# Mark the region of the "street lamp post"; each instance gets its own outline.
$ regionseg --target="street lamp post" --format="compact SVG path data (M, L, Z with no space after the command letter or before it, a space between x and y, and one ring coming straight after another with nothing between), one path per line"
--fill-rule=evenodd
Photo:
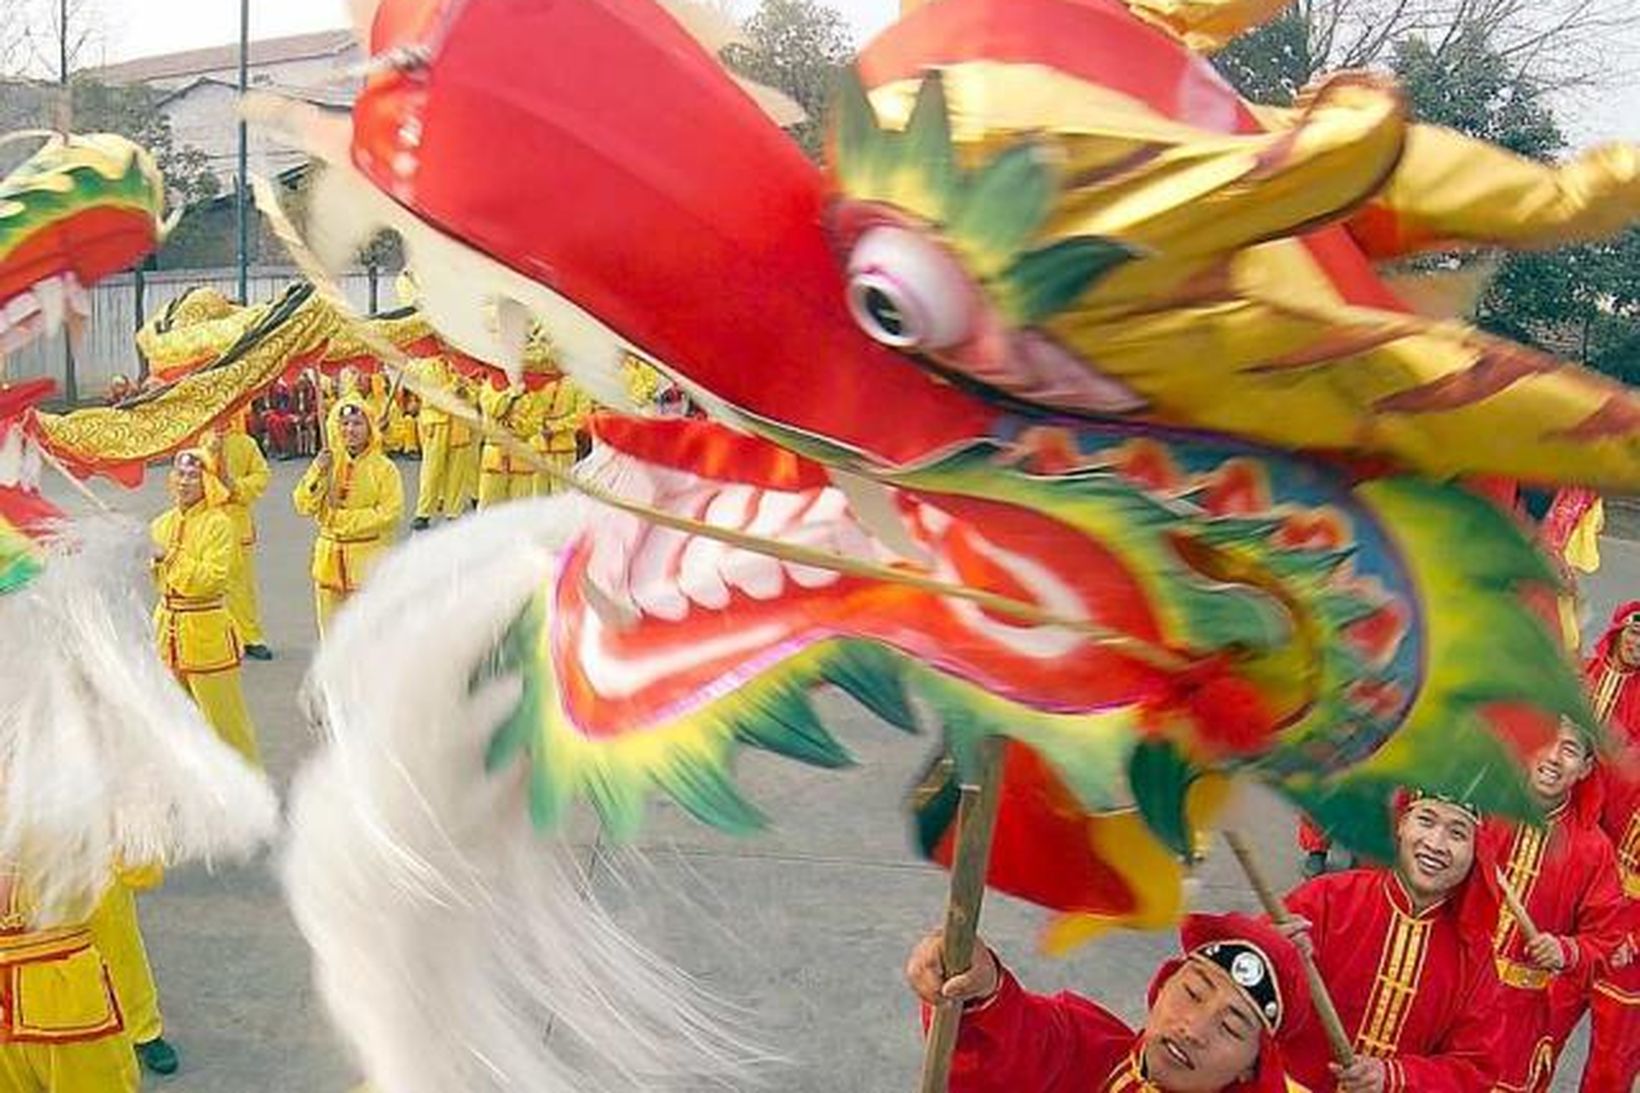
M69 0L59 0L59 77L62 99L62 127L66 132L73 128L72 94L69 77ZM77 367L71 337L64 337L64 395L70 407L76 405L78 400Z
M248 304L249 219L247 125L242 117L238 123L237 174L236 188L238 297L241 304ZM240 0L240 39L238 85L241 98L247 93L248 83L249 0Z

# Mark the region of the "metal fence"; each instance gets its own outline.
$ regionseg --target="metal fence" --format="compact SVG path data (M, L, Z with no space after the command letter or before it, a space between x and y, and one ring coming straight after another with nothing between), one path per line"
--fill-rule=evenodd
M145 321L194 285L208 285L231 299L237 294L237 270L229 268L120 274L106 279L91 288L92 308L89 322L74 357L75 386L80 403L99 401L115 373L135 378L142 371L134 341L134 331ZM4 378L18 380L47 376L57 380L59 397L68 397L66 338L61 335L32 344L4 361ZM346 295L362 312L370 310L374 298L382 309L396 306L392 273L359 270L338 279ZM255 266L249 270L248 289L251 303L276 298L297 275L291 266Z

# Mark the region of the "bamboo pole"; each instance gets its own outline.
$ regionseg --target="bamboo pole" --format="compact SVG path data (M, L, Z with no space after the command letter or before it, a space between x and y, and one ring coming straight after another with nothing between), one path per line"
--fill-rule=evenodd
M1335 1060L1341 1066L1351 1066L1355 1058L1351 1040L1343 1024L1324 981L1310 954L1300 948L1299 953L1314 1007L1325 1032ZM1278 927L1292 922L1294 918L1274 892L1245 839L1239 831L1225 830L1224 836L1266 913Z
M1509 911L1519 924L1523 938L1529 944L1536 941L1541 933L1529 914L1524 904L1500 868L1496 873L1496 878L1503 899Z
M956 976L971 969L1000 796L1005 742L1002 737L988 736L981 742L978 778L962 785L944 931L944 969L947 976ZM963 1009L962 1001L942 1000L933 1010L919 1087L920 1093L945 1093Z

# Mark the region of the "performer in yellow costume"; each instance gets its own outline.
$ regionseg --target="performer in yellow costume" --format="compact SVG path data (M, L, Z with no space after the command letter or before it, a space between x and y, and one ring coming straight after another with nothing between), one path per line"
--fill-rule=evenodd
M578 453L578 435L593 407L591 399L566 376L560 376L541 390L547 399L547 408L542 420L542 427L534 440L534 447L555 469L566 470L575 463ZM559 491L558 483L541 475L536 492L547 495Z
M375 560L389 546L403 511L402 484L398 470L381 450L380 432L364 401L355 395L335 405L326 426L330 446L317 457L294 489L293 500L297 513L315 518L319 530L313 550L311 573L315 585L317 626L321 636L334 612L362 584Z
M465 470L464 458L470 441L470 430L463 424L452 421L449 413L430 400L422 403L416 420L422 455L418 493L412 527L418 530L427 527L435 516L455 517L461 510L461 495ZM459 376L443 358L430 358L417 363L417 375L426 386L451 394L455 393ZM460 448L454 442L458 434L462 438Z
M389 454L402 455L418 455L420 450L417 428L419 412L419 401L413 393L401 385L389 402L384 438L384 447Z
M180 1060L173 1046L163 1038L163 1020L160 1009L157 986L140 929L135 893L158 886L164 871L158 866L121 870L88 923L94 942L106 965L128 1038L144 1068L161 1075L176 1073Z
M0 877L0 1089L8 1093L135 1093L140 1084L139 1067L93 929L86 923L46 928L31 927L26 904L12 876Z
M454 418L451 422L450 442L452 471L458 475L453 494L447 494L444 514L447 519L454 519L471 509L477 501L482 461L482 436L466 419ZM452 393L469 407L474 417L480 416L479 384L460 372L453 372L454 381Z
M479 384L477 394L485 423L492 428L505 430L527 446L532 446L536 438L542 435L548 413L552 406L551 386L531 391L520 382L501 389L485 384ZM483 440L478 498L480 509L507 501L534 496L538 491L537 475L533 465L486 436Z
M227 499L223 507L233 522L240 546L239 563L231 575L227 596L228 609L243 646L244 656L258 660L272 660L272 652L265 643L261 620L255 559L257 534L252 508L266 490L270 477L269 467L255 440L246 432L244 413L229 419L219 434L213 435L207 453L210 468L227 492Z
M361 392L374 421L379 429L383 427L388 415L389 388L386 375L378 371L361 377L359 382Z
M177 455L170 482L176 505L151 522L155 577L160 597L154 616L157 647L160 658L189 693L217 734L251 763L260 766L256 734L243 698L240 676L241 642L226 604L231 575L239 564L240 547L232 519L224 509L228 492L214 475L207 473L207 454L190 448Z

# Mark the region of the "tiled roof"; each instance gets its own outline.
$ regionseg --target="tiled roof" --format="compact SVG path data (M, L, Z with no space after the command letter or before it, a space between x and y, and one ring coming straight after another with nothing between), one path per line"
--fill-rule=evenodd
M234 44L145 57L84 71L85 75L106 83L139 83L157 80L173 80L234 67L238 64L239 46ZM249 42L249 63L252 67L308 58L325 57L341 52L354 43L353 33L346 28Z

